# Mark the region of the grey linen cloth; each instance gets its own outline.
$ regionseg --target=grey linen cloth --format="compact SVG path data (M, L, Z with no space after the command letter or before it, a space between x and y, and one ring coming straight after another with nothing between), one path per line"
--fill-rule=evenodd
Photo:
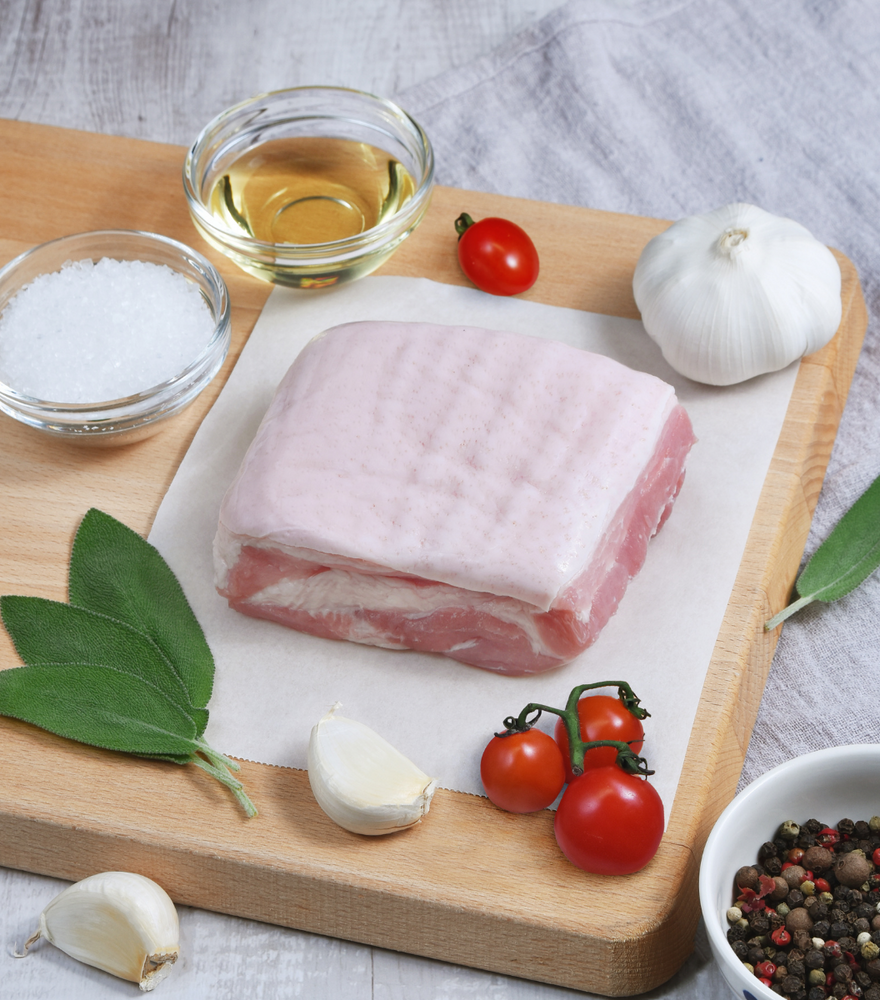
M857 267L869 309L870 324L806 548L806 559L880 471L880 255L877 248L880 220L880 14L871 0L689 0L572 0L490 55L397 95L400 103L422 123L435 145L439 183L612 211L675 219L741 200L803 223L818 239L843 251ZM811 604L784 625L741 778L742 788L772 766L803 753L831 745L880 741L877 706L880 640L880 573L834 605ZM723 996L727 991L700 932L695 954L674 981L651 995L667 997Z

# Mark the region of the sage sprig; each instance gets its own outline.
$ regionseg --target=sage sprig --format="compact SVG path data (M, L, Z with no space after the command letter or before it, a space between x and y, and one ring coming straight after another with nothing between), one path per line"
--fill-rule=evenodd
M845 596L858 586L880 566L880 475L844 515L809 561L794 585L799 598L765 623L765 630L770 631L801 608L814 601L830 602Z
M240 769L236 762L213 750L204 740L215 662L202 630L175 575L157 550L138 534L108 514L93 508L85 515L74 540L69 569L69 604L36 597L9 595L0 598L0 616L24 665L0 671L0 713L89 745L181 764L194 763L228 787L250 817L257 812L234 773Z

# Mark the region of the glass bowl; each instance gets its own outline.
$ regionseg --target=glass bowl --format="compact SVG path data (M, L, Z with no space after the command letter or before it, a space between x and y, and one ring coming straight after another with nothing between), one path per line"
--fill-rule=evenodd
M17 257L0 270L0 317L15 295L37 277L61 271L66 264L89 260L141 261L169 267L194 285L207 305L214 327L206 346L179 371L158 384L121 398L88 402L39 399L6 382L4 373L3 326L0 321L0 410L23 423L53 436L83 444L122 444L145 438L160 428L160 422L176 414L193 401L218 372L228 352L231 333L229 299L225 283L214 267L203 256L175 240L151 233L122 230L109 230L70 235L38 246ZM127 330L120 328L119 335L124 336Z
M729 987L741 1000L778 1000L778 995L751 973L737 957L727 940L728 923L726 913L734 898L734 876L741 866L756 864L758 850L762 844L773 839L782 823L789 819L801 825L812 817L833 827L843 818L868 821L877 813L880 796L880 744L858 744L824 749L796 757L763 774L735 797L715 823L702 855L699 880L700 903L712 952Z
M320 288L356 279L380 266L421 221L428 206L433 186L434 163L432 147L425 132L408 114L392 102L355 90L331 87L301 87L262 94L222 112L203 129L186 156L183 172L184 189L194 224L205 239L250 274L267 281L300 288Z

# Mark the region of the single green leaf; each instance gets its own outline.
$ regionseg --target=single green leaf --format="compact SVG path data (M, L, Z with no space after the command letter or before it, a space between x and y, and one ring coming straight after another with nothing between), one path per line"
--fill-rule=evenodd
M199 737L204 732L208 719L208 709L191 706L186 689L176 671L150 639L130 626L90 611L63 603L37 597L7 595L0 598L0 615L19 655L26 665L35 666L46 664L85 663L111 667L135 675L157 687L193 719Z
M765 630L771 630L796 611L814 601L830 602L845 596L868 578L880 565L880 475L844 515L823 543L818 548L794 585L799 598L765 624Z
M204 708L210 699L213 684L214 662L208 643L176 577L159 552L136 532L104 512L92 507L85 515L75 536L70 563L69 582L70 603L125 623L149 637L175 667L188 693L191 705Z
M137 754L191 758L199 748L193 720L155 687L134 675L89 663L12 668L0 671L0 714L11 716L73 740L102 748Z

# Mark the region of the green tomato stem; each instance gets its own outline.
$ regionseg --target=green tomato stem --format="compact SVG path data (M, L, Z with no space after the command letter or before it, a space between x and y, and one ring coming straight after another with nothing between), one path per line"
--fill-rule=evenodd
M523 732L533 727L543 712L548 712L562 719L568 739L572 773L577 776L583 773L584 756L587 750L608 745L618 750L616 764L629 773L647 775L655 773L647 767L646 759L636 755L627 742L610 740L585 741L581 738L578 702L585 691L601 687L614 686L618 687L618 696L626 708L639 720L651 715L640 706L640 700L626 681L604 681L579 685L570 691L565 710L536 703L528 703L517 717L509 717L504 720L506 733Z
M474 224L474 220L466 213L462 213L455 221L455 228L458 235L458 239L460 240L466 230Z

